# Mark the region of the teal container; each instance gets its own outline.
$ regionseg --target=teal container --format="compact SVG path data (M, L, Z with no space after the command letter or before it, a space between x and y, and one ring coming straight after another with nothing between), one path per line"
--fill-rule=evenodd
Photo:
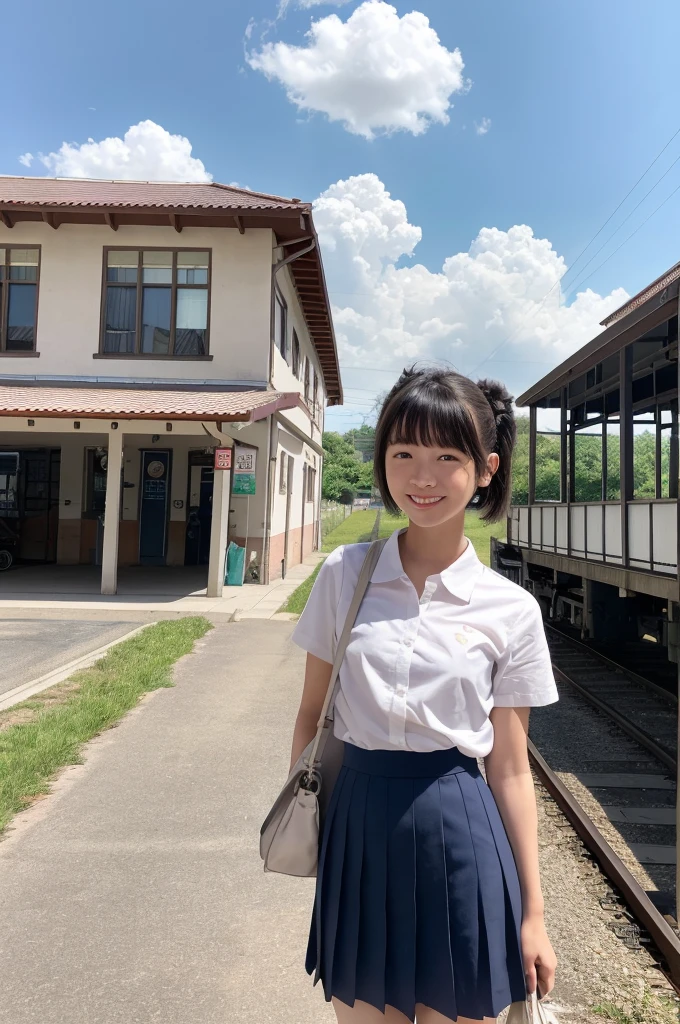
M245 548L238 545L233 542L230 542L227 549L226 558L225 584L239 586L243 585L244 578L245 558Z

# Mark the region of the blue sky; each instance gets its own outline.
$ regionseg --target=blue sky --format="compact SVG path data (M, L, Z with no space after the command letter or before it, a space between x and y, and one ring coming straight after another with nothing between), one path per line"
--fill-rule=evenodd
M560 288L556 281L578 254L678 127L675 41L680 30L680 9L668 0L655 0L652 18L637 0L573 0L569 3L427 0L327 3L293 0L277 19L277 0L199 4L121 0L113 8L72 0L67 9L43 0L4 9L3 69L16 100L5 106L0 144L0 174L93 173L92 164L78 165L79 147L88 140L124 139L129 127L148 121L191 142L191 154L215 180L321 202L317 214L339 339L347 406L329 414L328 426L343 429L359 422L380 389L389 385L399 367L415 357L447 359L464 371L498 376L519 392L593 335L602 316L679 259L680 191L601 268L597 267L680 183L680 161L583 273L585 296L570 293L582 266L680 153L680 134ZM319 69L327 55L307 33L312 23L331 17L324 30L327 46L350 38L351 54L328 86ZM422 67L416 79L424 101L410 103L424 131L397 127L410 101L406 57L422 43ZM299 46L312 84L303 86L290 68ZM372 95L383 93L387 124L377 124ZM101 176L119 176L115 156L106 150ZM72 144L67 155L41 164L37 154L58 153L64 142ZM159 154L150 153L147 176L159 176ZM327 111L349 110L355 125ZM465 67L459 74L453 54L458 49ZM283 43L264 60L264 46ZM32 153L29 169L17 158Z

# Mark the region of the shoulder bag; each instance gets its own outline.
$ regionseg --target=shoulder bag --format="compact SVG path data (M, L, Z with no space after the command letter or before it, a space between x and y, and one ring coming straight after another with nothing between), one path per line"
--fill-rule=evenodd
M386 540L378 540L371 544L366 555L337 648L327 691L314 739L308 744L293 767L285 784L263 824L260 831L260 852L265 872L274 872L303 877L315 877L317 869L320 826L336 779L342 763L344 744L335 738L333 731L333 708L339 684L339 672L354 623L373 571Z
M556 1024L554 1017L538 999L536 991L527 996L525 1001L517 1002L511 1004L508 1015L506 1019L506 1024Z

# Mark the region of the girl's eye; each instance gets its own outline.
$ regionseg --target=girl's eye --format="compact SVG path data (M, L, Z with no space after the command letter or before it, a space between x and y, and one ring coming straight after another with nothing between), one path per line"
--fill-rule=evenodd
M449 454L445 454L439 457L442 459L444 459L453 461L457 461L457 457L455 455Z
M395 453L394 458L399 459L403 457L406 458L411 458L411 457L410 453L406 452L399 452Z

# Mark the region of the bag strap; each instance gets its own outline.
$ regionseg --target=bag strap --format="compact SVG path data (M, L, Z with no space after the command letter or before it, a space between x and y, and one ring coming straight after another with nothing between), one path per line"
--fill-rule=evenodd
M317 763L317 754L323 730L327 722L332 722L332 712L339 687L339 672L356 618L371 577L387 539L372 541L365 557L336 651L328 687L318 723L316 737L306 764L312 770Z

